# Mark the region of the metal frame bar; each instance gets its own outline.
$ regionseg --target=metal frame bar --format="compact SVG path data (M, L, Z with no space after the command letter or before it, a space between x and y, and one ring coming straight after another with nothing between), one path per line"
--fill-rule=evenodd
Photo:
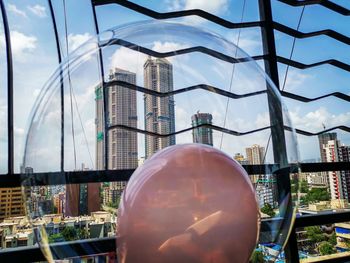
M53 28L55 37L56 47L58 62L60 66L60 86L61 106L61 117L60 115L61 121L61 138L60 161L61 159L60 165L61 171L64 171L64 90L63 75L63 71L61 65L62 60L61 49L59 40L59 36L57 27L55 15L51 0L48 0L48 4L52 21Z
M116 251L116 239L113 237L106 238L102 238L86 239L82 240L65 242L50 244L50 246L60 257L56 259L74 258L72 257L94 255L105 254ZM0 256L1 262L18 262L25 263L42 261L46 261L46 259L42 253L40 248L37 244L36 246L25 247L13 248L6 249L2 251L0 249ZM87 246L89 249L85 250Z
M137 12L159 20L165 19L176 18L195 15L205 19L224 26L228 28L246 28L262 26L260 21L238 23L234 23L227 20L221 18L205 11L199 9L195 9L179 11L163 13L157 12L151 9L142 6L137 4L130 1L120 0L92 0L92 4L95 6L110 4L116 4L120 5Z
M315 5L317 4L322 6L335 12L345 16L349 16L350 14L350 10L344 7L330 1L326 0L301 0L303 1L297 0L279 0L279 1L284 3L295 7L300 6Z
M76 257L78 253L80 256L86 256L90 255L103 254L116 251L117 241L115 237L110 237L106 238L90 239L58 243L55 243L50 245L58 255L62 255L61 259L71 257ZM0 250L0 260L6 262L21 262L23 263L37 261L45 261L45 258L38 246L32 246L30 247L23 247ZM342 212L338 213L331 213L319 215L308 215L296 218L295 225L292 230L295 234L295 229L301 227L344 222L349 220L350 216L350 212ZM350 256L346 257L342 257L330 259L321 262L343 262L350 260ZM261 227L264 229L265 224L269 223L269 220L264 220ZM88 253L83 247L89 247Z
M99 60L101 79L101 83L103 91L103 97L104 117L104 169L107 170L109 166L108 165L108 151L109 153L108 144L109 137L108 124L108 96L107 91L108 91L104 84L105 83L104 68L102 53L101 49L99 49L98 54L99 54L98 59ZM96 34L100 34L99 29L97 16L96 12L96 8L94 4L92 4L92 8L93 18Z
M13 63L12 56L11 39L9 26L8 21L7 14L4 2L1 0L0 3L0 7L2 16L4 31L6 49L7 65L7 110L8 108L7 115L7 122L8 128L7 126L8 138L8 147L7 151L8 157L8 167L7 169L9 174L14 173L14 137L13 100Z
M89 183L104 182L123 181L127 181L135 170L131 169L129 170L110 170L88 171L75 171L35 173L29 175L31 180L35 180L35 185L53 185L68 184ZM334 171L341 171L350 170L350 162L335 162L333 163L303 163L299 164L300 168L302 172L311 172ZM23 181L23 175L15 173L17 174L0 175L0 188L14 187L18 187L26 184ZM264 165L242 165L248 174L272 174L280 168L274 164L268 164ZM294 164L289 164L290 169L289 172L295 168Z
M271 1L263 0L258 0L260 19L264 24L261 28L262 42L264 55L266 58L264 61L265 71L274 83L280 92L280 89L278 71L277 56L273 26L273 21ZM273 150L274 162L280 164L283 166L288 163L283 116L282 104L279 99L269 87L270 84L267 81L268 100L271 131L271 138ZM289 204L287 207L292 207L292 199L287 197L291 190L290 175L288 171L282 172L276 175L277 188L278 204L282 203L287 200ZM294 253L294 251L298 251L295 232L291 232L288 242L285 247L286 258L286 262L299 262L298 252ZM281 224L292 224L293 221L283 222Z

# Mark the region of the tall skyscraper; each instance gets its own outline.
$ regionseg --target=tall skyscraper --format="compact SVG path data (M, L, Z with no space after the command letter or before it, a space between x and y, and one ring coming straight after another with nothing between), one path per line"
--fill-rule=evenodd
M205 144L213 146L213 132L211 128L205 127L200 127L198 128L197 128L192 131L193 141L194 143L198 143ZM202 124L212 124L212 115L208 113L202 113L198 112L191 117L192 127L195 127Z
M327 160L327 156L325 148L324 148L328 141L333 140L337 140L337 133L333 132L335 133L325 133L318 135L319 145L321 162L328 162ZM330 179L329 174L328 172L322 172L322 175L327 177L328 183L328 190L331 191L331 182L328 180Z
M103 170L105 161L104 158L105 154L104 153L105 144L104 123L104 114L103 93L103 87L98 85L95 89L96 112L95 124L96 126L96 146L95 150L96 166L96 170Z
M137 134L138 133L119 128L113 128L108 131L108 162L107 169L136 169L138 165ZM137 100L136 91L119 85L115 85L108 88L108 99L107 103L108 121L109 126L118 125L123 125L137 129ZM103 91L101 87L97 87L95 91L96 97L96 165L98 170L104 169L105 155L105 144L106 140L104 132L104 125ZM118 68L115 68L109 72L109 81L121 81L136 85L136 74L132 72ZM113 193L120 192L125 188L127 182L121 181L113 182L103 188L103 201Z
M65 207L64 211L66 216L74 216L87 215L92 213L90 212L100 211L100 183L86 183L84 184L72 184L66 185L66 194ZM88 170L82 163L81 171Z
M250 175L251 181L255 187L260 207L267 203L273 206L276 200L276 187L275 180L273 176L269 174L263 174L259 175ZM246 148L246 153L248 164L255 165L264 164L265 148L259 145L255 144L250 147Z
M319 146L320 152L321 162L327 162L327 159L324 147L328 142L328 141L333 140L337 140L337 133L333 132L335 133L323 133L319 135L318 136L319 142Z
M329 171L328 174L330 190L331 195L331 199L346 199L350 203L350 171ZM329 140L325 145L324 143L323 148L326 158L326 162L349 162L350 158L350 146L340 145L340 140Z
M137 133L118 128L109 130L108 139L109 146L108 149L108 169L133 169L137 168L138 164L137 137ZM109 88L108 93L108 101L109 123L111 125L123 125L134 128L137 128L137 108L136 91L125 87L116 85ZM111 81L121 81L136 85L136 74L122 69L117 68L110 72L109 79Z
M251 147L246 148L246 154L249 164L254 165L259 164L263 164L264 162L264 158L265 148L260 146L256 144L255 144Z
M144 95L145 119L145 127L147 131L162 134L167 134L175 132L175 105L173 96L163 97L159 97L147 94ZM144 87L148 89L160 92L168 92L173 90L173 70L172 65L168 60L161 58L153 59L149 56L144 65ZM157 138L146 134L145 145L145 157L146 159L159 150L176 143L175 136L171 136L164 138Z
M264 154L264 147L260 147L259 145L255 144L250 147L246 148L246 153L247 163L250 165L256 165L263 164ZM254 185L255 185L259 182L258 181L263 179L264 175L259 175L255 174L257 175L250 175L251 180Z
M331 195L331 199L344 199L345 197L343 189L343 186L340 173L339 171L329 171L328 174L330 190ZM324 144L323 145L323 150L320 155L325 157L325 162L338 162L339 158L338 153L338 147L339 141L335 140L328 140L328 142Z
M137 134L138 133L119 128L113 128L108 131L108 169L136 169L138 160L137 141ZM118 125L123 125L134 128L137 128L137 110L136 91L119 85L117 85L108 87L108 122L109 126ZM104 132L103 99L103 92L101 87L97 87L95 91L96 97L96 145L96 161L97 169L104 169L104 158L105 160L104 145L106 140ZM109 77L109 81L121 81L136 85L136 74L116 67L115 69L110 71Z
M345 170L347 171L340 171L341 179L342 177L342 182L344 186L343 188L345 188L344 192L346 193L346 198L349 203L350 201L350 170ZM350 146L346 146L342 145L338 147L338 156L339 162L350 162Z

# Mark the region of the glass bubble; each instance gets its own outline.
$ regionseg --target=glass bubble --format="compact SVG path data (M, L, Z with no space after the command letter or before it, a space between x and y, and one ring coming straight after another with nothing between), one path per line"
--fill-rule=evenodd
M291 192L290 181L297 185L298 171L298 152L294 131L287 111L277 89L261 68L242 50L221 36L198 27L167 21L144 21L111 29L89 40L69 55L43 87L37 99L29 121L23 163L22 179L28 219L38 241L49 261L67 257L67 252L49 245L50 243L119 235L117 223L119 199L127 181L119 181L144 162L145 167L157 167L158 163L153 160L162 156L154 153L173 145L186 145L190 143L208 144L214 148L204 147L205 151L216 152L215 148L225 153L225 158L235 159L246 169L256 194L257 203L261 211L261 224L256 248L264 253L266 260L273 261L280 257L294 219L295 199ZM212 173L212 189L203 190L203 198L210 190L213 200L222 200L223 193L216 191L223 181L215 182L216 178L221 178L220 169L216 171L206 163L199 162L190 169L194 171L188 178L188 187L193 184L191 176L205 170ZM186 176L177 168L171 171L175 181L165 175L164 192L176 186L176 180ZM247 175L235 176L233 171L225 189L232 185L232 196L243 202L232 180L239 182ZM247 252L257 237L252 231L251 236L247 231ZM127 191L122 203L126 207L134 207L129 201ZM71 245L68 255L79 256L78 252ZM141 180L138 185L143 187L143 177L138 169L137 173ZM87 253L93 249L87 243L83 249ZM150 193L147 187L139 189L140 193ZM147 243L154 237L146 236L142 240ZM112 170L107 178L102 170ZM242 215L242 209L236 210L236 217ZM206 212L220 211L221 206ZM165 216L164 211L159 210L159 217ZM250 219L255 222L256 210ZM164 193L167 201L173 197ZM204 202L203 207L210 209L209 204ZM128 250L128 245L117 249ZM236 226L229 230L237 231ZM236 162L232 166L238 168Z

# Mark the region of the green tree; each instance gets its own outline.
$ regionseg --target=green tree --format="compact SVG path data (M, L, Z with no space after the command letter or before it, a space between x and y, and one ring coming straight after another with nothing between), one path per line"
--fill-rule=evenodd
M81 228L77 230L77 238L80 239L85 239L89 238L89 234L86 228Z
M115 202L111 202L107 203L107 206L114 208L118 208L119 206L120 201L121 197L122 196L118 196Z
M329 201L330 199L330 195L326 188L311 188L308 193L302 198L301 202L304 202L305 204L314 203L321 201Z
M334 247L330 242L325 241L321 243L318 248L321 255L329 255L335 253L336 251Z
M300 185L300 192L303 193L308 193L309 191L308 185L306 180L303 180L301 181L299 187Z
M59 234L53 234L48 237L48 242L51 243L64 241L64 239L61 233L57 233Z
M272 207L269 203L265 203L263 207L261 208L261 212L270 216L271 217L275 216L275 213Z
M321 227L315 226L310 226L305 228L308 239L310 239L310 241L316 245L318 243L322 242L326 240L326 238L324 234L320 228Z
M260 251L254 251L251 257L250 262L251 263L262 263L266 262L264 260L264 256L262 252Z
M297 178L292 178L291 181L291 192L293 193L297 193L298 187L298 182Z
M334 246L336 246L337 242L336 237L336 235L334 231L329 238L328 241Z
M65 240L66 241L70 241L79 239L78 238L78 234L76 228L69 226L67 227L65 227L61 233Z

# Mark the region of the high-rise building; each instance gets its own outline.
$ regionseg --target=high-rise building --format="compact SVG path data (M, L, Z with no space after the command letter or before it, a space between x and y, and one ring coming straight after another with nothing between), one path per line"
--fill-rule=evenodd
M324 145L325 145L331 140L337 140L337 133L323 133L319 135L318 136L319 142L319 146L320 152L321 162L327 162L326 151L325 153Z
M331 199L336 200L342 200L344 199L350 202L350 171L329 171L328 173L329 187L331 195ZM349 162L350 158L350 146L341 145L339 140L333 139L326 142L322 141L323 148L321 152L321 157L322 161L329 162ZM337 138L337 133L333 133L326 138Z
M320 155L321 162L328 162L327 160L327 156L325 148L324 148L328 141L333 140L337 140L337 133L333 132L335 133L323 133L319 135L318 136L319 143ZM329 178L329 173L325 171L326 172L322 172L323 175L326 176L327 180L327 184L328 186L327 188L330 193L331 191L330 186L331 188L331 182L329 181L330 177Z
M250 175L251 180L256 189L257 196L259 201L259 205L264 205L266 202L273 206L276 200L276 181L273 176L274 175L268 174L259 174L254 175ZM250 147L246 148L246 153L248 164L255 165L264 164L265 148L259 145L255 144Z
M256 165L263 164L264 158L264 147L260 147L259 145L255 144L250 147L246 148L247 164L252 165ZM260 175L254 174L255 175L250 175L251 180L254 186L255 185L261 180L263 179L264 175Z
M340 172L338 171L329 171L328 173L329 183L330 187L331 199L344 199L346 193L344 193L343 188ZM335 140L330 140L325 144L323 144L323 153L321 154L324 154L326 159L324 160L327 162L338 162L339 159L338 154L338 147L339 141Z
M213 146L213 132L211 128L205 127L198 127L200 128L195 128L192 132L193 141L194 143L198 143L205 144ZM202 113L198 112L192 116L191 119L192 127L194 127L205 124L212 124L212 115L208 113Z
M64 211L66 216L74 216L87 215L93 212L100 210L100 183L87 183L83 184L68 184L66 187L66 194L65 207ZM83 171L90 170L82 164L81 170Z
M260 146L256 144L255 144L251 147L246 148L246 154L249 164L254 165L259 164L263 164L264 162L264 158L265 148Z
M146 93L144 96L145 120L145 127L147 131L162 134L167 134L175 132L175 105L173 96L161 97L154 96ZM173 90L173 70L172 65L168 60L161 58L153 59L149 56L144 65L144 88L163 93L168 92ZM171 145L175 145L175 136L171 136L163 138L159 138L150 135L146 135L145 144L145 157L146 159L159 150Z
M96 170L103 170L105 167L105 162L104 158L105 156L104 152L105 146L105 138L104 129L105 131L104 122L104 114L103 93L103 87L98 85L95 89L96 112L95 124L96 126L96 146L95 150L96 166Z
M133 169L137 168L138 162L137 139L137 134L138 133L119 128L109 129L108 140L108 169ZM123 125L134 128L137 128L137 108L136 91L119 85L109 87L108 93L108 111L109 125ZM136 74L122 69L117 68L110 72L109 81L120 81L136 85Z
M53 196L53 203L56 211L55 212L55 213L60 214L65 214L65 193L63 192L60 193Z
M0 222L2 222L4 218L10 217L23 216L25 213L24 207L24 203L22 197L22 191L20 187L15 187L13 188L0 188Z
M300 180L304 180L307 181L308 187L311 188L329 188L328 177L328 175L322 172L311 172L307 173L301 173L299 177Z
M113 128L108 131L108 146L108 169L134 169L138 166L137 133L120 128ZM137 106L136 91L120 85L116 85L108 87L108 122L109 126L118 125L122 125L134 128L137 128ZM96 164L98 170L104 169L104 145L106 140L104 132L103 99L103 92L101 87L97 87L95 91L96 97L96 141L97 145L96 150ZM110 71L109 77L109 81L120 81L136 85L136 74L116 67L115 69Z
M342 171L340 171L341 180L342 180L343 191L345 196L344 197L349 203L350 201L350 171L348 170ZM346 146L342 145L338 147L338 161L341 162L350 162L350 146Z
M108 163L107 168L112 170L115 169L136 169L138 165L137 133L121 128L113 128L108 130L108 138L105 138L105 130L103 96L103 91L101 87L95 88L96 102L96 165L98 170L105 169L105 143L108 142L107 146L108 150ZM108 126L118 125L122 125L137 129L137 96L136 91L120 85L113 85L108 88L107 113ZM115 68L109 72L109 81L119 81L136 85L136 74L132 72L118 68ZM103 204L110 202L105 197L109 196L113 193L121 193L126 185L126 181L111 182L108 186L103 188Z

